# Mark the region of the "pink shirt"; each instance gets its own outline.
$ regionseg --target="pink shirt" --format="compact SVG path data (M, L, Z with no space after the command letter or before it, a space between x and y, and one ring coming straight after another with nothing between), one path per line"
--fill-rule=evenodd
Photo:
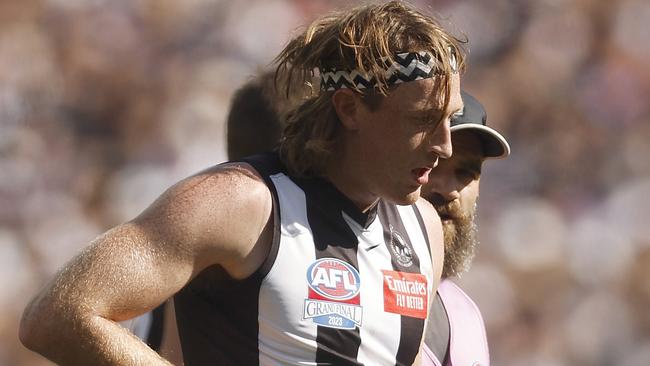
M441 283L438 289L441 299L447 312L450 328L449 362L443 365L425 344L423 348L422 366L489 366L489 353L484 322L476 304L451 280L445 279Z

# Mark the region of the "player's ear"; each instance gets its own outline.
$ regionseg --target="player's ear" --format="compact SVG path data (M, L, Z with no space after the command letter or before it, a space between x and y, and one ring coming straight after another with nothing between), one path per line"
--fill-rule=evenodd
M335 91L332 97L332 102L336 112L344 128L351 130L356 130L358 127L359 112L361 111L361 98L359 94L347 88L343 88Z

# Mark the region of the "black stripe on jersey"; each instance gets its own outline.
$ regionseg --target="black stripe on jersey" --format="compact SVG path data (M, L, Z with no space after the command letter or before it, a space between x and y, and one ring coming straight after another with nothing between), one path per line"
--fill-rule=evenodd
M430 307L429 319L425 334L425 343L434 354L438 360L442 360L444 365L449 354L450 336L450 327L449 318L444 304L439 293L436 292Z
M383 227L385 243L391 256L392 267L395 271L411 273L420 273L419 260L414 250L410 239L395 205L381 200L378 209L378 216ZM400 338L400 342L396 356L396 366L408 365L412 365L419 350L425 323L424 319L401 315ZM410 249L412 262L409 266L401 264L391 245L396 240L394 231L399 233L406 244Z
M295 179L296 183L304 190L307 198L307 214L315 245L316 259L325 258L335 258L345 261L358 270L357 250L358 246L358 239L342 216L343 211L362 225L365 226L366 215L358 210L355 206L350 206L351 202L330 183L320 179ZM359 327L352 330L330 328L318 325L316 341L318 345L315 362L319 365L363 365L357 361L357 357L361 341Z
M258 299L262 278L255 274L245 280L239 281L233 278L220 266L214 265L205 269L180 291L175 295L174 300L178 329L185 366L220 365L259 365L258 347Z
M285 173L285 169L276 152L267 154L255 155L241 160L251 165L263 178L272 195L273 227L273 236L272 243L269 254L257 272L260 277L265 277L271 269L274 263L278 253L281 236L280 229L281 225L280 210L277 191L272 181L270 176L279 173Z
M152 312L152 320L148 335L147 334L146 342L148 346L157 352L160 352L160 348L162 343L163 333L165 318L165 310L167 302L163 302L162 304L155 308Z

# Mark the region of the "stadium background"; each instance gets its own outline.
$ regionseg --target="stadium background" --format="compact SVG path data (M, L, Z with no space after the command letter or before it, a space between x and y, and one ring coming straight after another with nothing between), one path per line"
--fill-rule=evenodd
M510 159L485 163L479 220L482 246L474 267L461 281L480 306L486 320L494 365L518 366L613 365L642 366L650 365L650 204L650 3L646 0L518 0L458 1L413 1L417 6L434 8L454 30L468 35L470 56L462 87L476 95L488 108L489 122L509 138L513 152ZM172 182L225 159L224 122L232 93L280 50L294 30L322 12L350 3L345 1L288 0L229 1L206 0L2 0L0 10L0 365L50 365L21 346L17 338L18 319L26 302L62 264L100 232L135 215Z

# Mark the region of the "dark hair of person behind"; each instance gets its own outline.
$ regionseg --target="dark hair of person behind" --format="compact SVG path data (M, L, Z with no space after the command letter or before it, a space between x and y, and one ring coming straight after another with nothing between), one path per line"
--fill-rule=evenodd
M273 150L278 143L282 132L282 125L277 110L277 106L273 105L273 98L269 95L268 86L264 84L269 82L268 77L259 77L247 83L234 94L227 119L227 152L229 160L236 160L246 156Z

